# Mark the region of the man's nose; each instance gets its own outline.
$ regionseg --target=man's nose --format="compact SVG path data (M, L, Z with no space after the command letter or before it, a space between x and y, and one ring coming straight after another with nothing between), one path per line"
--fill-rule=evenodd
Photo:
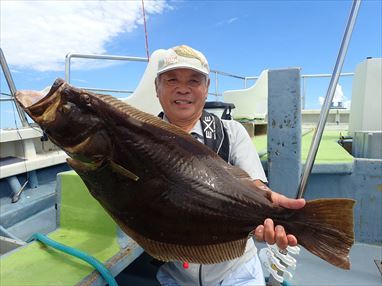
M177 89L177 91L182 93L186 93L190 92L191 89L187 82L178 82Z

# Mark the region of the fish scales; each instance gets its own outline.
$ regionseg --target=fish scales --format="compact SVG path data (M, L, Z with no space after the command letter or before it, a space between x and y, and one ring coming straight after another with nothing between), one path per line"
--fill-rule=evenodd
M305 207L299 210L289 210L272 204L269 193L257 188L244 171L228 164L215 153L182 130L156 117L140 111L110 96L97 94L77 89L58 78L46 96L33 92L17 92L16 98L25 111L36 121L52 140L72 157L67 161L81 177L91 193L122 228L129 235L151 255L165 261L180 260L198 263L216 263L238 257L244 253L246 242L258 224L262 224L265 218L272 218L276 223L284 226L287 232L295 234L301 244L311 252L332 264L345 269L350 267L348 255L351 246L354 242L353 217L354 201L349 199L324 199L308 201Z

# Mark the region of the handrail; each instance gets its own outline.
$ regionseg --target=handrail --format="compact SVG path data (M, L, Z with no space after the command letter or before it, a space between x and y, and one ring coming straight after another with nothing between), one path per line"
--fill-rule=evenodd
M78 88L89 91L105 92L118 93L122 93L131 94L135 91L131 90L124 90L108 89L93 88L85 87L78 87Z
M330 77L333 75L331 74L304 74L300 76L302 79L302 85L304 88L305 84L305 78L315 78ZM244 86L246 89L247 85L247 81L250 80L256 80L260 77L258 76L248 76L244 78ZM354 76L354 73L350 72L346 72L348 73L341 73L340 76Z
M120 56L112 55L105 55L85 54L73 53L69 53L66 55L65 62L65 80L69 83L70 83L70 79L71 59L74 58L95 59L120 60L125 61L127 61L149 62L148 61L148 59L143 57Z
M102 55L88 54L70 53L66 55L65 64L65 80L70 84L71 66L71 59L74 58L100 59L115 60L131 61L148 62L148 59L144 57L118 56L112 55ZM255 80L259 78L259 76L242 76L231 73L224 72L224 71L210 69L210 73L214 74L215 84L215 92L209 92L209 96L210 95L218 97L223 95L219 91L219 82L218 75L226 76L232 78L244 80L244 88L247 88L247 80ZM83 89L91 91L107 92L132 94L134 92L131 90L119 90L111 89L95 88L91 88L83 87ZM303 82L302 86L305 87L305 78L324 77L330 77L332 74L313 74L311 75L307 74L305 75L301 75ZM354 73L342 73L341 76L349 76L354 75Z
M311 78L319 78L330 77L333 75L331 74L304 74L306 75L301 75L302 80L301 84L302 96L301 95L302 103L302 109L305 109L306 89L306 81L304 80ZM340 77L349 76L354 76L354 72L348 72L346 73L340 73L339 75Z
M245 77L229 73L217 70L210 70L211 74L212 73L218 74L231 77L241 79L243 79L244 81Z
M301 78L317 78L326 77L330 77L333 75L331 74L304 74L306 75L301 75ZM354 73L350 72L346 72L348 73L340 73L339 76L354 76Z
M29 126L26 116L23 110L19 105L15 99L15 95L17 91L11 74L4 55L2 50L0 47L0 63L6 80L10 91L11 93L12 99L14 102L21 122L23 127L25 127Z
M74 58L94 59L115 60L142 62L148 62L147 57L134 57L128 56L106 55L84 54L76 53L67 53L65 60L65 80L70 83L71 71L71 59ZM16 89L11 75L2 51L0 48L0 55L1 65L11 93L11 98L0 98L0 101L14 101L21 121L23 126L28 126L29 124L23 111L14 99L14 96ZM215 75L215 92L209 92L209 95L218 97L223 95L219 91L219 81L218 76L220 75L238 79L244 81L244 88L247 88L247 80L255 80L259 78L259 76L242 76L217 70L211 70L210 72ZM301 75L303 92L302 101L304 107L305 93L305 79L309 78L330 77L332 74L305 74ZM96 88L82 87L82 89L93 91L104 92L119 93L132 94L134 90L122 90L110 89ZM353 76L355 73L341 73L340 76Z

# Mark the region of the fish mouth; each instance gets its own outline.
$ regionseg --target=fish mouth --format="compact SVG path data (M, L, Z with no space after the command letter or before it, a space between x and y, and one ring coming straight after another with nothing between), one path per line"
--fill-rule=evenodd
M48 95L42 92L27 90L24 91L18 91L16 94L16 98L18 102L22 107L24 109L26 109L40 101Z
M16 100L26 113L35 121L39 124L48 123L55 120L55 113L61 101L59 94L59 92L55 92L64 84L64 81L58 78L47 93L46 90L40 92L36 91L27 90L21 91L17 91L15 95Z

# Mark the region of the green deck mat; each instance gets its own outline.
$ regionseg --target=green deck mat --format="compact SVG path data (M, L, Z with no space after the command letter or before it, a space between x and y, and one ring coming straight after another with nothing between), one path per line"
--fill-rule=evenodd
M353 156L351 155L340 145L336 142L339 140L341 131L324 131L320 144L318 152L315 161L316 164L332 164L353 163ZM308 155L309 150L313 137L314 131L303 134L302 141L301 156L302 162L305 162ZM253 138L253 142L258 152L263 151L267 149L267 135L263 135L259 136L256 136ZM262 161L267 159L267 153L261 157ZM346 133L342 131L342 134Z
M63 244L76 248L89 254L104 262L119 252L119 247L116 237L116 224L93 197L92 198L79 176L74 172L66 172L60 174L62 185L61 227L49 235L49 237ZM32 285L36 286L55 285L75 285L92 272L94 268L85 262L79 259L46 246L39 242L34 242L0 259L0 285L9 286Z

